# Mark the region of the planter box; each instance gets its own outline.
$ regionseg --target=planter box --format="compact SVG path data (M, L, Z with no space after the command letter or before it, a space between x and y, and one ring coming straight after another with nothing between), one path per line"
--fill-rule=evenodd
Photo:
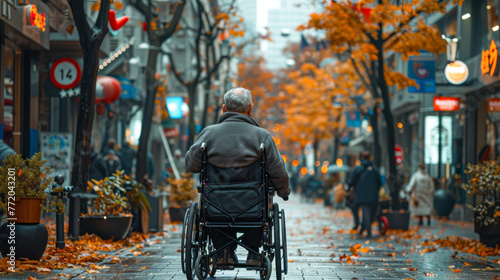
M188 208L189 207L170 207L168 208L170 216L170 221L173 222L183 222L184 220L184 216Z
M389 229L395 229L408 230L409 227L410 215L408 211L400 212L391 211L387 212L381 214L385 216L386 216L388 220L389 225L388 226Z
M132 223L132 216L84 216L79 217L80 223L80 235L84 235L86 233L91 234L95 234L105 240L111 239L116 240L120 240L125 238L129 231Z
M486 245L486 246L495 248L498 244L500 247L500 222L486 226L483 226L479 225L475 220L474 225L474 232L478 233L480 237L480 242Z
M149 231L151 232L155 232L162 231L163 229L163 197L161 196L152 196L148 194L146 194L146 196L151 207L152 211L149 211Z

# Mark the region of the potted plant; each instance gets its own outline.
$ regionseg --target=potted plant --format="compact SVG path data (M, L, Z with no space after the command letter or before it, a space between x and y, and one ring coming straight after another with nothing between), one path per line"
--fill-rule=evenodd
M498 222L500 219L500 204L498 200L500 188L500 164L496 161L486 161L476 164L468 164L465 171L467 175L468 182L462 185L467 195L474 197L474 204L466 204L474 213L474 231L480 235L480 241L488 246L494 247L500 244L500 225Z
M141 191L144 187L140 184L134 181L123 172L117 171L113 176L107 177L100 181L94 180L88 182L88 192L95 192L99 197L91 199L88 214L80 216L80 234L93 233L106 240L109 239L117 240L125 238L129 231L131 226L133 217L132 213L134 210L143 209L147 212L150 207L146 197Z
M167 178L168 186L167 188L169 193L168 198L168 207L171 221L178 221L182 222L184 218L184 214L195 198L194 179L191 178L191 173L183 173L180 179Z
M6 237L15 233L15 253L17 259L22 257L34 260L39 260L45 251L48 240L48 233L45 225L40 223L40 219L42 204L45 201L46 195L45 189L49 186L52 178L49 176L51 169L45 165L46 161L41 159L41 153L37 153L28 159L23 159L20 154L8 155L3 162L3 166L0 166L0 210L7 215L7 222L0 227L0 234L5 237L0 238L0 251L4 257L10 253L12 242Z

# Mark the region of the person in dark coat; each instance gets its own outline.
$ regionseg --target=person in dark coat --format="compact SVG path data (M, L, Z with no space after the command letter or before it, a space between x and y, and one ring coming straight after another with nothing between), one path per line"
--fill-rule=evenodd
M253 107L252 98L249 90L242 88L233 88L224 95L223 113L219 118L217 124L206 127L200 134L185 156L186 167L188 172L197 173L201 171L202 165L202 156L201 145L204 141L207 145L208 163L220 168L233 168L250 169L256 161L260 160L261 153L259 147L262 142L265 146L267 165L267 172L269 176L270 185L274 187L279 197L287 200L290 193L289 178L285 168L284 161L280 154L272 137L268 131L260 127L256 121L251 117ZM243 244L258 252L261 245L262 234L255 233L242 239ZM237 259L235 254L236 244L233 244L225 253L227 258L217 255L217 263L236 263ZM226 236L216 231L211 231L210 234L215 248L220 248L230 241ZM246 264L261 266L260 256L249 252ZM223 231L235 239L237 232L232 228L228 228ZM242 178L230 178L236 181Z
M118 170L122 171L122 167L121 162L115 150L111 149L109 149L105 155L104 160L106 167L107 172L107 176L111 176L113 174Z
M130 176L132 172L132 170L133 162L136 156L136 151L135 149L131 147L129 143L125 141L122 146L119 150L119 152L121 156L122 161L121 163L124 170L126 174Z
M349 185L354 186L354 204L362 208L362 219L361 228L357 234L362 235L365 230L367 231L367 237L371 237L371 224L374 219L378 204L379 196L379 191L382 184L380 173L370 160L370 153L366 151L361 154L361 164L354 169L351 175Z
M95 180L99 181L103 179L107 176L107 168L105 163L101 157L99 156L97 152L92 152L91 155L91 161L89 169L89 180L95 179Z

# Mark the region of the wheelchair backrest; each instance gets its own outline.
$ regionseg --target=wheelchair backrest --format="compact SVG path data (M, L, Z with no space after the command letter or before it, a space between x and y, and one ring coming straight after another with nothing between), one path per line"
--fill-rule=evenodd
M209 222L227 222L232 225L239 222L251 222L262 221L266 207L267 197L267 189L265 177L263 169L265 165L265 154L263 150L260 158L248 166L235 168L221 168L210 163L204 150L204 161L200 180L202 184L202 200L205 219Z

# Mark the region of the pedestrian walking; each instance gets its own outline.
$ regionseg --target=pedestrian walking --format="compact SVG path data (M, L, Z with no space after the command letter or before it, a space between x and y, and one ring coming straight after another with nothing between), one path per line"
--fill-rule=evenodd
M361 228L358 233L361 236L366 229L368 238L372 237L371 230L371 225L374 220L378 204L380 187L382 186L382 180L379 172L370 159L370 153L366 151L361 154L361 164L354 169L350 177L349 184L350 186L354 187L354 202L353 213L356 227L356 218L359 224L359 217L355 218L359 208L362 208L362 217Z
M419 225L423 225L423 216L427 216L427 225L430 225L431 221L431 212L433 208L433 201L435 188L433 180L425 170L425 164L420 164L418 169L412 176L409 183L406 188L406 192L410 194L410 213L418 217L419 219Z
M182 174L187 172L186 167L186 166L181 150L177 149L174 152L174 162L177 169L180 174L182 175Z
M95 179L95 180L99 181L105 178L108 174L107 167L105 163L101 157L99 156L97 152L93 151L91 154L91 160L89 168L89 180Z
M132 168L134 160L136 156L136 151L132 146L131 148L130 143L125 141L122 146L119 150L119 155L120 153L122 161L121 163L124 170L126 174L130 176L132 172Z
M242 88L233 88L224 95L223 113L219 118L217 124L206 127L200 134L185 156L185 162L188 172L197 173L201 171L203 153L200 149L202 142L206 143L209 163L220 168L234 168L241 169L240 177L230 179L235 182L245 180L253 165L260 157L261 153L259 147L264 142L266 155L266 169L268 173L271 186L273 186L280 197L287 201L290 193L289 178L285 168L283 159L280 154L272 137L268 131L260 127L256 121L251 117L253 107L252 98L249 90ZM237 232L232 228L222 228L225 235L215 230L210 231L210 236L216 249L220 248L231 242L227 235L235 239ZM258 252L261 245L262 232L244 236L240 242ZM224 253L225 257L217 253L217 263L237 263L237 259L235 254L236 244L231 244ZM261 264L260 256L249 252L246 264L260 266ZM243 232L250 231L244 228Z
M117 155L116 151L113 149L108 149L104 157L104 161L106 168L107 172L106 176L110 176L115 173L118 170L122 171L122 167L121 162Z

